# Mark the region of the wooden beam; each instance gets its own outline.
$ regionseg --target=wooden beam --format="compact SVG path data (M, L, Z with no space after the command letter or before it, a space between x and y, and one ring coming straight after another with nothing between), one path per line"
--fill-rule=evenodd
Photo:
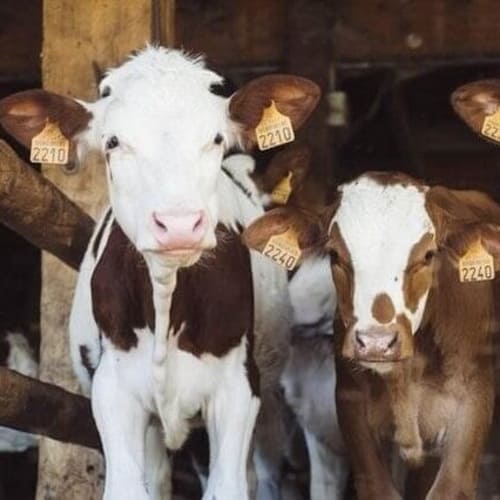
M120 63L131 51L144 47L146 42L154 40L153 28L155 24L153 0L89 0L76 2L72 0L44 0L43 5L44 33L42 74L44 87L48 90L87 99L96 98L95 68L106 68ZM76 276L74 272L46 252L42 258L41 341L41 379L60 385L73 392L78 391L78 385L72 373L67 338L68 319ZM100 457L72 446L62 446L52 441L43 439L40 446L39 475L37 498L41 500L48 498L70 498L74 500L87 500L91 498L101 498L102 479L104 474ZM43 174L86 212L95 217L107 202L107 194L104 166L95 158L90 158L75 175L66 175L63 170L52 167L43 167Z
M481 60L486 56L495 57L500 56L500 34L497 24L498 0L459 1L437 0L404 1L398 0L381 0L370 2L363 0L336 1L335 5L337 22L332 26L336 61L413 61L416 65L420 59L441 58L454 58L458 60L463 57Z
M92 415L89 399L69 392L57 386L45 383L8 369L0 366L0 425L31 433L42 435L64 442L72 443L100 450L101 446L99 436Z
M49 181L42 176L33 168L25 164L5 142L0 139L0 222L19 234L32 244L53 254L74 269L78 269L94 227L94 221Z

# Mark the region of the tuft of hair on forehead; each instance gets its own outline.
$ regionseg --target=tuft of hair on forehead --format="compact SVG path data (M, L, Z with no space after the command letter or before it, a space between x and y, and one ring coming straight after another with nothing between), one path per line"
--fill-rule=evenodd
M395 214L406 215L411 215L416 208L424 210L426 186L413 181L411 177L404 176L395 178L370 172L350 182L339 186L339 190L342 195L342 204L354 218L358 216L368 216L372 221L374 216L386 220Z
M153 45L148 44L145 48L133 54L120 66L107 70L106 77L110 77L114 79L127 78L138 78L150 80L154 84L160 84L163 80L175 78L186 78L198 82L209 90L212 85L223 85L224 78L216 73L206 68L203 55L192 55L182 50Z

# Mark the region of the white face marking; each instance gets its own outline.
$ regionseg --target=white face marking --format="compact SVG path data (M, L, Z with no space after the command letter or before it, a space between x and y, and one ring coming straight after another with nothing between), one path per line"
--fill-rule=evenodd
M236 126L228 117L227 108L229 100L215 95L210 90L211 85L222 81L221 77L205 68L202 61L190 58L178 51L149 47L120 67L110 71L100 85L110 94L89 107L95 117L91 124L93 136L99 141L101 151L108 156L108 174L110 198L115 216L126 234L141 252L158 249L158 243L152 231L152 214L205 213L208 219L208 229L199 247L206 248L215 246L215 228L218 216L216 189L224 149L236 140ZM118 145L109 148L111 138L117 138Z
M404 313L411 322L413 334L418 329L423 315L427 294L422 297L415 313L411 312L405 305L403 290L404 274L412 247L427 233L435 234L435 229L425 207L425 193L414 186L397 184L383 186L366 175L341 187L342 195L341 203L332 222L336 222L349 251L354 272L354 286L353 313L358 319L354 328L362 331L377 323L372 314L372 307L375 297L381 293L386 293L391 299L395 309L396 315Z

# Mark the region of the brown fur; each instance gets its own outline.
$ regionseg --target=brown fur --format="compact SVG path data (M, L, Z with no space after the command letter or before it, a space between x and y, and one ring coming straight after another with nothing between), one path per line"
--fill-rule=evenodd
M422 325L414 336L414 355L409 359L392 364L392 371L385 376L359 367L339 356L337 395L339 418L353 461L359 499L400 498L382 458L384 442L396 442L402 456L413 466L425 460L425 451L433 448L441 453L442 464L426 499L458 498L469 499L474 498L480 456L491 420L493 406L492 335L497 327L497 315L494 305L496 287L493 282L463 284L459 283L456 260L474 239L482 235L483 224L487 223L493 233L492 240L498 233L494 230L500 222L500 208L483 194L470 192L461 193L435 187L428 192L427 207L438 230L437 239L441 249L418 283L407 284L409 304L415 304L415 298L426 289L427 280L432 279ZM414 248L410 261L418 262L431 243L427 234ZM339 355L347 330L338 322L336 345ZM398 318L398 323L406 329L410 327L407 318Z
M457 113L472 130L478 134L482 133L481 132L484 120L487 116L491 115L497 111L500 103L500 80L484 80L463 85L453 92L451 99L452 106ZM483 135L483 139L494 142Z
M212 255L204 256L198 264L179 271L171 308L171 326L177 331L184 322L185 326L179 338L179 348L198 356L206 352L220 357L241 342L242 337L247 334L250 354L247 364L250 384L254 392L258 393L259 382L257 369L253 357L253 301L252 280L248 250L242 246L239 236L219 226L217 230L218 244ZM112 228L109 239L92 276L92 299L94 316L101 331L120 349L129 350L137 346L137 337L133 329L147 327L153 332L155 318L150 277L144 260L127 238L116 222Z
M378 322L383 323L390 323L395 315L395 311L394 306L390 297L385 293L381 293L376 296L372 305L372 315Z
M32 137L42 131L47 121L58 124L63 134L69 139L86 128L92 116L85 108L72 99L41 90L30 90L21 92L0 100L0 124L24 146L30 148Z
M294 129L297 130L305 121L316 106L321 94L319 87L311 81L304 78L288 75L281 75L277 74L258 78L250 82L237 92L230 101L229 110L232 119L243 125L244 146L248 149L256 143L255 127L259 124L264 109L270 105L273 99L278 110L290 118Z
M435 250L434 238L432 234L428 233L422 237L420 241L416 243L410 252L407 267L404 278L403 289L405 304L412 312L415 312L422 297L429 289L432 281L432 259L426 260L427 252Z

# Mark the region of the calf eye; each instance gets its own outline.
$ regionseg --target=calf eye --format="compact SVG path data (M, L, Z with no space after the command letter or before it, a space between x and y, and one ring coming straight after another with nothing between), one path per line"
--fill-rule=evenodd
M115 136L113 136L109 138L106 143L106 150L111 150L115 148L119 145L119 141L117 137Z
M106 86L102 89L100 97L103 98L107 97L111 95L111 88L108 86Z
M338 264L339 262L339 257L338 253L334 250L330 250L329 253L330 259L330 263L332 266Z
M424 261L426 264L430 264L435 256L436 255L436 251L434 250L431 250L427 251L424 257Z
M215 136L214 140L214 144L219 145L223 142L223 136L219 133Z

